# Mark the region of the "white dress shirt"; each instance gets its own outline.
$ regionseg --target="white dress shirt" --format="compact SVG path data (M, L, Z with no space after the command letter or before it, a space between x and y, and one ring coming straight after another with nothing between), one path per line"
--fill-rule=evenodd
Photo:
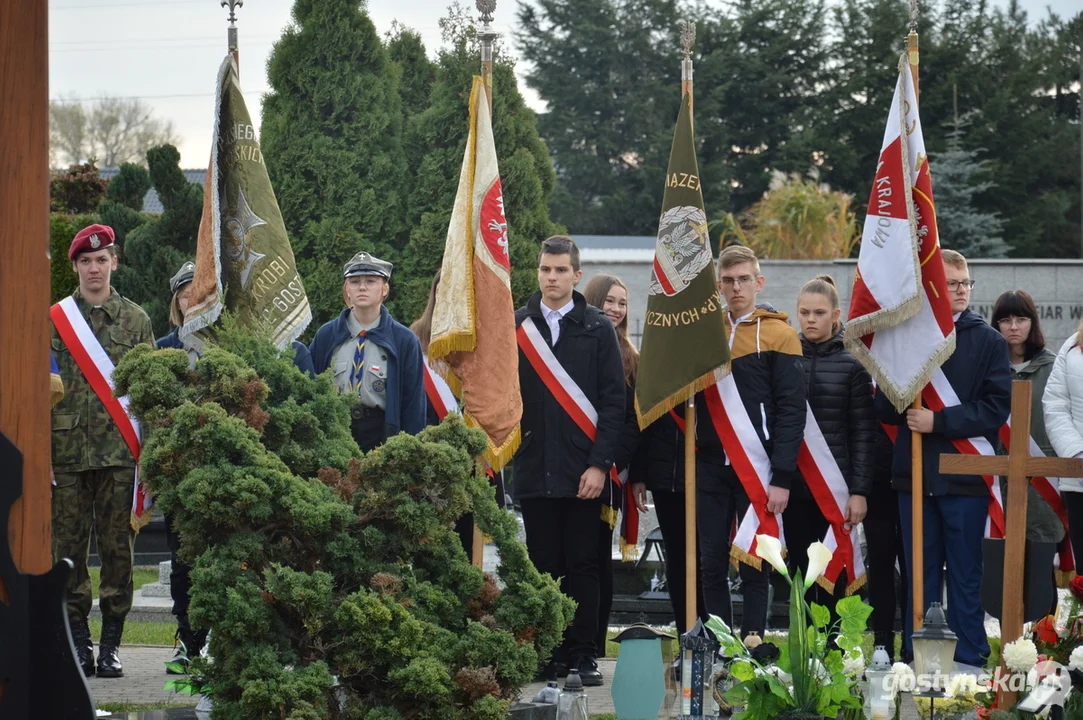
M560 320L574 308L574 300L570 300L568 303L559 309L554 310L542 304L544 316L550 329L552 345L555 346L558 340L560 332Z

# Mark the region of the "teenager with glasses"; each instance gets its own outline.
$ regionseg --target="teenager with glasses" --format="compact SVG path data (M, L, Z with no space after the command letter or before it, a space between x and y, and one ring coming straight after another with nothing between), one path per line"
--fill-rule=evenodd
M894 449L892 483L899 495L899 508L908 563L912 564L911 431L923 434L923 469L924 567L910 570L924 573L923 615L932 601L940 601L946 580L949 626L958 638L955 654L955 662L982 668L990 652L980 598L983 540L990 502L989 489L980 475L949 475L940 473L940 455L959 453L952 441L981 436L996 447L999 433L1010 412L1010 374L1008 350L1004 337L968 308L973 285L964 256L952 250L944 249L942 255L956 334L956 349L940 368L958 399L941 398L947 406L938 411L912 408L900 414L881 392L874 398L881 422L900 426ZM904 652L911 653L912 613L907 613Z

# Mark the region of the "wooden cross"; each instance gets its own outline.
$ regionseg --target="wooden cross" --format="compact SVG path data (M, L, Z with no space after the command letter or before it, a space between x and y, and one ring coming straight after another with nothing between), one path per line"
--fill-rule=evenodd
M5 255L0 267L0 305L4 313L0 325L0 431L23 452L23 493L10 512L10 541L17 567L25 573L45 573L51 566L50 406L48 384L49 333L48 329L49 273L47 257L49 222L49 181L48 148L49 138L47 0L0 0L0 218L4 218L0 236ZM11 599L0 579L0 605ZM0 676L0 698L4 696L6 680ZM0 654L8 650L0 642Z
M951 475L977 475L1006 476L1008 489L1005 501L1005 524L1004 575L1001 620L1001 647L1022 636L1024 613L1023 584L1019 579L1024 577L1028 485L1031 477L1083 477L1083 459L1068 458L1032 457L1029 452L1030 442L1032 385L1030 381L1015 380L1012 384L1011 406L1010 451L1008 456L941 454L940 473ZM998 708L1009 709L1017 700L1017 693L1002 690L998 699Z

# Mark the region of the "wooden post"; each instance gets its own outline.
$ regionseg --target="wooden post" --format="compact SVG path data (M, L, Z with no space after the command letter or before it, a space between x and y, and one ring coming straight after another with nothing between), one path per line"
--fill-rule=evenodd
M51 569L51 528L49 360L48 306L50 281L47 253L49 245L49 137L47 0L0 0L0 216L5 224L1 241L6 257L0 265L0 305L5 311L0 327L0 430L20 449L24 457L22 497L14 505L10 514L12 555L21 572L39 574ZM0 599L7 597L0 583Z
M940 473L948 474L1007 476L1008 489L1005 508L1006 519L1001 618L1001 647L1022 636L1024 610L1023 593L1024 589L1027 503L1027 487L1031 477L1083 477L1083 459L1066 458L1030 457L1031 400L1032 390L1030 381L1015 380L1012 385L1010 440L1009 456L994 456L943 454L940 460ZM1017 702L1017 693L1005 690L998 695L998 708L1009 709ZM1008 672L1002 661L1001 672Z
M684 455L685 459L685 544L686 548L685 563L685 594L686 631L691 630L698 619L697 566L696 481L695 415L694 396L687 401L685 411Z
M481 46L481 74L490 116L490 123L492 121L493 84L492 75L492 48L496 35L491 26L492 14L495 9L495 0L490 8L482 3L477 3L477 8L481 12L483 25L478 31L478 36ZM483 568L483 559L485 540L480 528L475 524L473 531L472 552L472 563L479 568ZM599 653L604 655L604 648L598 648Z
M49 300L49 273L47 254L49 243L49 137L47 0L0 0L0 214L5 226L0 241L6 255L0 266L0 307L5 308L0 335L0 430L23 454L22 496L11 506L8 544L17 567L22 573L46 573L51 567L50 421L47 311ZM0 578L0 604L10 601L7 589ZM8 681L0 677L0 698Z
M1030 417L1032 390L1030 381L1017 381L1012 384L1011 411L1010 447L1016 450L1008 456L1008 486L1005 501L1005 538L1004 561L1005 580L1003 584L1001 623L1002 648L1009 638L1013 639L1022 636L1024 609L1022 582L1024 575L1028 492L1027 463L1029 456ZM1012 703L998 706L1006 709L1011 707Z
M922 627L925 613L924 592L923 512L924 504L923 473L923 437L920 432L911 431L911 501L912 523L911 579L913 600L911 604L912 626L915 631ZM912 404L912 409L922 409L922 402L919 394Z

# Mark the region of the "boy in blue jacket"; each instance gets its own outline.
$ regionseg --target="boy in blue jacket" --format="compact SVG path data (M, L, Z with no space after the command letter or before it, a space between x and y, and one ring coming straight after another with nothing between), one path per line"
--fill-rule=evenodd
M427 402L423 382L423 359L419 340L408 328L397 322L383 304L388 294L393 264L360 251L344 267L343 297L348 307L335 319L324 324L318 331L310 347L313 365L317 374L332 368L334 381L341 392L356 397L352 412L352 428L354 439L364 452L370 451L401 431L411 434L419 433L426 425Z
M898 413L881 392L876 395L876 409L883 423L901 426L894 449L891 484L897 489L905 552L912 570L911 432L923 433L924 549L924 609L941 598L947 564L948 624L958 637L955 662L983 668L990 651L984 625L984 612L979 597L982 580L982 547L990 499L989 489L980 475L940 475L939 455L959 452L951 441L982 436L996 447L999 428L1009 419L1011 394L1009 356L1003 336L968 308L973 283L964 256L947 248L941 252L955 321L956 350L941 368L960 402L937 412L924 408ZM907 613L903 647L911 653L912 614Z

